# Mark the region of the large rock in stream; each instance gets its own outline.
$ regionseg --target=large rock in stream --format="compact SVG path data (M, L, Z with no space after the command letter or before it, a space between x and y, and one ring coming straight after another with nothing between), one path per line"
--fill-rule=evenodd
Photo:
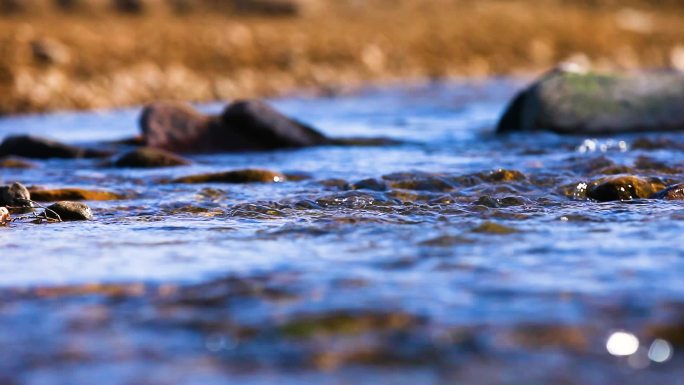
M518 94L510 104L498 123L497 132L524 131L551 131L562 134L595 135L635 132L672 131L684 130L684 73L673 71L658 71L618 74L600 74L591 72L573 71L559 69L551 72Z
M255 151L305 147L326 144L330 142L325 136L310 126L287 117L263 102L254 100L232 102L220 115L205 115L186 104L171 102L158 102L145 107L140 118L140 125L146 146L182 153L203 153L241 151Z

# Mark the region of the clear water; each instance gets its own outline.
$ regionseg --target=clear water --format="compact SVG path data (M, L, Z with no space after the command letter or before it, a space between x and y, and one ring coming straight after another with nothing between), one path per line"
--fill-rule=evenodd
M231 379L240 383L326 384L557 383L646 383L683 384L684 361L677 351L677 333L669 337L675 353L666 363L650 362L645 352L656 337L668 337L653 331L663 324L684 331L684 255L680 235L684 227L684 205L674 201L593 202L574 198L562 190L603 175L591 166L600 156L630 168L643 155L676 170L634 170L637 175L662 177L673 184L684 176L681 134L648 134L595 138L532 133L500 137L493 133L496 120L520 83L504 79L473 83L457 82L375 89L336 98L294 98L272 101L277 108L317 127L330 136L388 136L406 143L388 147L324 147L289 151L191 156L192 166L142 171L102 167L100 160L49 160L30 170L2 169L0 180L49 187L78 187L104 189L128 194L132 199L89 203L97 216L93 222L47 224L16 223L0 230L0 326L0 383L21 384L219 384ZM0 138L13 133L31 133L81 145L107 146L104 142L136 135L138 109L89 113L65 113L0 119ZM262 168L310 176L305 180L271 184L233 184L182 185L163 183L171 177L240 168ZM435 175L449 187L436 184L384 191L352 190L332 178L351 183L367 178L412 180ZM629 358L612 357L606 349L606 338L623 328L641 339L641 349ZM464 175L514 169L526 175L523 180L466 182ZM517 202L492 208L476 203L484 196ZM632 148L645 138L663 144L653 149ZM495 223L513 232L479 231ZM331 326L320 320L342 315L344 320ZM388 314L400 315L408 324L386 320ZM288 333L299 321L306 332ZM208 105L205 111L219 111L220 105Z

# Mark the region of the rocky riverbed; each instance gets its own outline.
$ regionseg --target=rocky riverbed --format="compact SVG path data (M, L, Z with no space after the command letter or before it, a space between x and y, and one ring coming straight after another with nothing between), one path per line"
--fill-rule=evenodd
M606 384L681 383L683 377L684 289L681 278L684 264L678 233L684 226L681 184L684 180L683 133L632 133L598 137L537 132L494 133L504 107L523 84L502 79L476 83L434 83L401 88L371 89L349 97L275 100L271 104L287 115L312 125L329 138L392 138L394 142L371 146L330 144L274 151L201 154L139 153L128 139L137 134L140 109L18 117L0 120L0 136L37 134L106 156L40 159L7 158L2 161L2 186L19 181L42 207L65 200L88 204L93 217L86 221L15 220L0 228L0 325L0 383L15 384L219 384L229 380L245 384L281 383L512 384L529 383ZM164 160L157 169L130 167L149 157ZM221 114L223 104L198 107L210 115Z

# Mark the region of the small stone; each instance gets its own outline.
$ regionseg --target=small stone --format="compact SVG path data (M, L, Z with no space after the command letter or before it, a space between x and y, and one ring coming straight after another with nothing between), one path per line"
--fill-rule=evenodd
M68 221L91 220L94 218L90 207L83 203L67 201L60 201L48 207L45 212L48 218L57 219L56 213L62 221Z
M0 225L6 225L11 219L10 214L7 208L3 207L0 207Z
M655 193L649 197L653 199L676 200L684 200L684 184L679 184L673 185L666 188L665 189Z
M19 207L31 207L31 195L28 189L20 183L16 182L8 186L4 186L0 187L0 205L6 206Z
M586 197L602 202L623 200L642 199L648 198L657 192L665 188L664 184L657 179L648 179L627 175L613 176L600 179L590 183L586 189Z
M74 188L66 188L62 189L51 189L47 190L35 189L31 189L31 195L35 201L44 202L71 201L100 201L119 200L124 198L121 195L108 191L90 190Z
M286 177L282 174L268 170L254 169L246 169L242 170L237 170L218 173L201 174L183 177L172 180L172 183L232 183L236 184L251 183L273 183L285 181Z
M144 147L132 151L123 155L114 162L114 167L127 168L155 168L181 166L190 164L190 161L170 152L156 148Z

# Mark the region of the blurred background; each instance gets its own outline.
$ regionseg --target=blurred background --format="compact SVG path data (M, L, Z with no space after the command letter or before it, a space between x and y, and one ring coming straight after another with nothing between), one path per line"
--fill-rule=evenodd
M244 97L280 95L294 90L327 94L341 93L365 84L460 77L480 78L498 75L532 76L563 60L580 61L602 70L661 67L684 68L684 2L677 0L508 0L42 0L0 0L0 115L62 109L84 109L134 105L160 99L203 101Z

